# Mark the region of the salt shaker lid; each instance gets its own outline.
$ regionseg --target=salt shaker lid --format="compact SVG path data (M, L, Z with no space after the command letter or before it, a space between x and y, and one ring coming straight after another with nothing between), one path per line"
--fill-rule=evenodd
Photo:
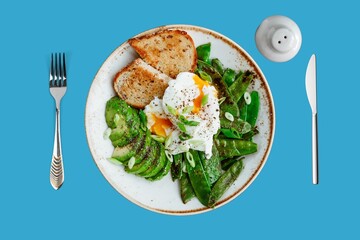
M297 24L292 20L285 16L277 15L275 16L271 16L267 18L261 23L256 32L255 38L257 47L260 52L267 58L272 61L277 62L285 62L290 60L297 54L300 49L302 41L302 36L299 28Z

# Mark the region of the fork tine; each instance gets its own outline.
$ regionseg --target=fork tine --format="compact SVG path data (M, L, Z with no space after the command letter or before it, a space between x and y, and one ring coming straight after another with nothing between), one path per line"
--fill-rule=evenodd
M50 71L49 84L50 88L53 87L66 87L67 85L67 81L65 53L52 53L51 56Z
M58 85L60 88L63 84L62 85L63 79L62 65L61 56L63 54L59 53L58 56L58 63L59 67L58 78Z
M63 76L62 74L63 80L63 86L67 86L67 81L66 70L66 66L65 61L66 63L65 58L65 53L63 53Z
M57 87L58 85L58 64L57 53L55 53L54 56L54 64L55 62L54 69L54 86Z
M49 86L51 87L55 84L53 83L54 77L54 67L53 56L53 52L51 55L50 71L49 82Z

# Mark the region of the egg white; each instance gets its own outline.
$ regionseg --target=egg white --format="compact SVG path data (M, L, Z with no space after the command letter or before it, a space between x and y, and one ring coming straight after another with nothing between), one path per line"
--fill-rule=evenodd
M173 141L169 146L169 151L174 154L187 151L191 149L197 150L205 152L207 158L210 158L212 154L213 136L217 132L220 127L219 113L220 113L216 89L212 86L203 86L202 90L205 95L208 95L208 101L205 105L201 107L198 113L189 112L184 114L184 110L189 107L194 105L193 100L199 96L200 91L194 80L194 73L184 72L179 74L175 80L171 80L168 87L165 91L163 98L163 109L166 114L175 127L180 123L179 116L183 115L187 120L200 122L198 126L191 126L185 125L187 134L193 137L187 141L182 141L178 138L181 133L179 129L175 129L172 137ZM169 110L169 107L176 110L176 114Z

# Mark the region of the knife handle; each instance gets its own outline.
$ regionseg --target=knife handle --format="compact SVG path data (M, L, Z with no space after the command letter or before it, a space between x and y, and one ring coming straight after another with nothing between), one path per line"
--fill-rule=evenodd
M318 140L317 121L317 113L313 113L312 116L312 168L313 184L318 184L319 179L318 174Z

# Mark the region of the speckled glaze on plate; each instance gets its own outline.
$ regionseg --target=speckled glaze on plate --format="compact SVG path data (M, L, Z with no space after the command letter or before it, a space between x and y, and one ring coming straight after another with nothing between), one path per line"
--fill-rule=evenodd
M114 188L127 199L143 208L159 213L175 215L186 215L203 213L213 209L205 207L195 198L186 204L182 204L177 181L173 182L169 174L161 180L156 182L151 182L131 174L127 174L123 169L123 166L114 165L106 159L111 156L113 149L110 140L104 140L103 134L107 127L104 117L106 101L115 95L112 85L115 74L138 56L128 43L124 42L107 58L95 76L88 95L85 116L85 125L88 144L95 163L103 175ZM212 43L211 58L219 58L224 66L237 70L249 69L254 71L257 76L250 88L259 91L261 104L257 125L260 133L253 139L258 145L258 153L246 156L244 163L244 169L237 180L227 191L216 205L215 209L220 207L234 199L238 196L252 183L263 167L270 153L275 131L275 113L272 95L268 84L262 72L250 55L232 40L214 31L200 27L188 25L168 25L149 30L138 35L150 34L163 29L179 29L187 32L193 39L196 46L209 42Z

